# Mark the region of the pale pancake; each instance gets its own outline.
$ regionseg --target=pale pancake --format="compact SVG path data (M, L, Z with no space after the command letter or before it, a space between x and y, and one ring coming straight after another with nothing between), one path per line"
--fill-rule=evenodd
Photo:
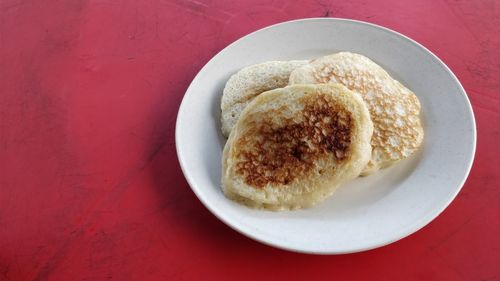
M258 95L266 91L287 86L290 73L299 66L305 65L308 61L269 61L262 63L249 66L242 69L232 76L227 82L223 91L221 102L221 115L222 131L224 136L228 137L232 128L236 123L243 109Z

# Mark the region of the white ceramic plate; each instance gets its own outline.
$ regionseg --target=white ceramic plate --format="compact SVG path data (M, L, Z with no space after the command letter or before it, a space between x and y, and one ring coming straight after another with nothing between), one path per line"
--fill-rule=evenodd
M459 192L470 170L475 152L476 136L475 123L471 106L464 90L457 79L444 63L424 47L403 35L382 27L362 22L342 19L306 19L277 24L247 35L228 46L208 62L193 80L184 97L178 114L176 128L176 144L178 156L184 174L195 194L212 213L232 228L254 239L273 246L299 252L330 254L357 252L382 246L398 240L416 231L426 225L444 210ZM220 99L224 85L230 76L243 67L270 60L310 59L340 51L351 51L365 55L383 67L396 78L416 93L421 102L425 133L424 143L420 152L411 158L371 176L357 179L343 186L329 199L310 209L287 212L275 212L252 210L227 199L223 194L220 186L221 168L221 154L225 141L220 132Z

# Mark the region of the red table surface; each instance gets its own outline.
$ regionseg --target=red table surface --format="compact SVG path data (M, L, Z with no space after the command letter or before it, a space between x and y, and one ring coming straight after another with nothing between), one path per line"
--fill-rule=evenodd
M2 0L0 7L0 280L219 280L223 279L256 280L336 279L367 280L500 280L500 84L500 14L498 1L282 1L248 1L116 0L42 1ZM388 246L362 253L334 256L317 256L288 252L260 244L234 231L215 218L198 200L190 189L180 169L175 151L174 132L177 111L185 90L197 72L215 54L237 38L268 25L292 19L323 16L364 20L396 30L418 41L440 57L461 80L473 104L478 128L477 153L471 174L455 201L435 220L417 233Z

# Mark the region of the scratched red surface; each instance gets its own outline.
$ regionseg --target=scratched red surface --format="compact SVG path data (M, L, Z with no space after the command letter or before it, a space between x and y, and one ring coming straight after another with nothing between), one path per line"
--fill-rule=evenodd
M216 280L238 278L242 280L291 280L309 277L317 279L385 280L500 280L500 87L500 3L494 0L474 1L266 1L98 0L52 1L0 0L0 280ZM473 104L478 128L478 143L475 163L469 178L457 198L442 215L419 232L386 247L362 253L338 256L315 256L286 252L260 244L237 233L219 221L204 208L189 188L177 162L174 139L176 113L186 88L197 72L214 54L239 37L268 25L297 18L322 16L359 19L391 28L419 41L446 62L462 82Z

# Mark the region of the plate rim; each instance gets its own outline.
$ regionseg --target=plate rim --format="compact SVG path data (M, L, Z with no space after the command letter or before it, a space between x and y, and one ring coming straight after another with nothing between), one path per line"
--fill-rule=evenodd
M358 20L343 18L322 18L314 17L312 18L304 18L281 22L264 27L243 36L234 41L215 54L198 72L192 80L184 94L176 116L175 137L176 154L183 174L190 188L195 194L198 199L215 217L234 230L253 240L272 247L288 251L307 254L328 255L346 254L366 251L382 247L393 243L409 236L420 230L438 217L451 203L456 197L463 187L469 175L473 165L475 157L477 142L477 129L474 111L469 98L464 88L457 77L445 63L436 55L420 43L396 31L380 25ZM193 186L193 183L186 168L183 157L179 148L179 124L180 116L186 106L186 98L193 86L194 82L198 80L201 73L217 58L226 50L249 37L257 33L283 25L306 22L347 22L370 27L381 30L385 32L393 34L406 40L432 56L437 63L449 74L456 84L459 91L465 101L468 116L471 121L472 129L473 133L472 138L472 149L470 152L466 170L461 179L458 187L438 211L414 228L410 228L396 237L383 242L365 247L354 247L350 250L335 251L330 249L320 250L313 250L303 249L287 245L276 244L265 240L252 233L246 232L225 218L214 208L205 199Z

